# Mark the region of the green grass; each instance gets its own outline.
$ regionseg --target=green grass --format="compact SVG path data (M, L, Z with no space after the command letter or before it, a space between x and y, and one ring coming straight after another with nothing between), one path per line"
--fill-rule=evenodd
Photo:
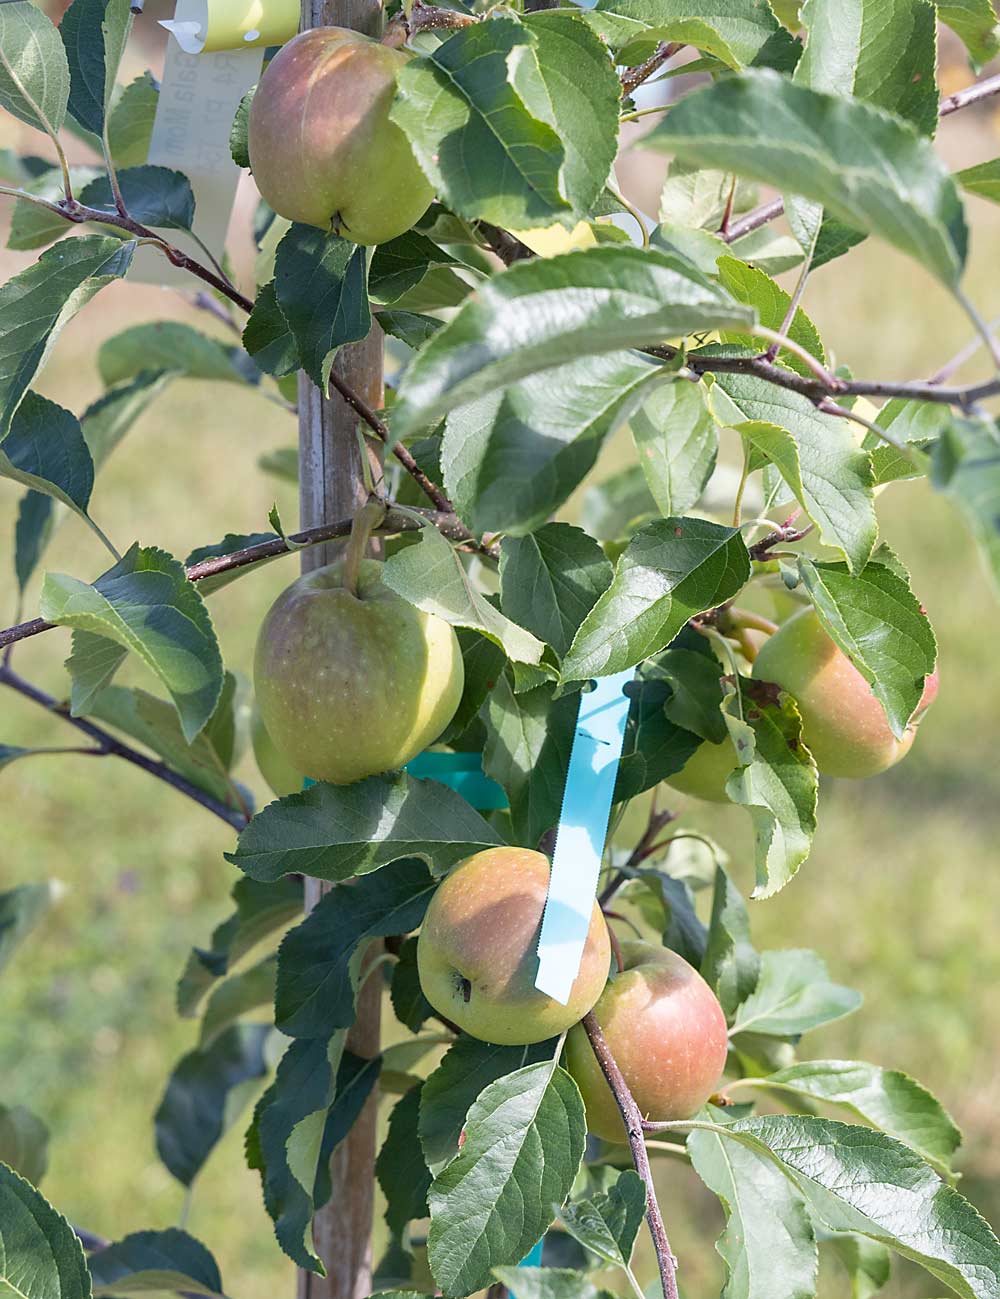
M965 1186L988 1215L1000 1219L995 1065L1000 947L992 921L1000 909L1000 877L995 868L1000 798L992 720L1000 714L1000 610L956 515L923 486L900 485L887 491L879 504L885 535L904 557L939 635L942 693L906 763L866 785L823 783L820 825L812 857L784 893L751 909L757 945L815 947L836 979L861 989L866 1001L861 1013L807 1039L807 1054L863 1058L906 1069L933 1088L966 1129ZM170 1064L194 1042L195 1027L175 1016L172 987L191 942L204 942L223 912L235 872L221 857L232 838L224 826L171 790L115 760L53 756L16 764L2 774L6 829L0 887L49 877L63 883L62 897L3 979L0 1018L0 1101L29 1103L53 1129L52 1165L43 1189L74 1222L109 1236L177 1223L185 1197L156 1159L151 1120ZM95 516L118 545L153 541L182 556L194 545L266 526L266 510L276 495L286 519L295 518L293 493L254 468L259 453L294 440L292 418L240 388L176 383L115 454L95 494ZM859 373L902 376L929 373L968 337L968 327L941 289L886 249L868 245L851 258L860 273L849 279L841 264L818 273L805 300L838 355ZM216 1251L229 1294L244 1299L292 1294L292 1270L275 1247L255 1176L243 1168L239 1123L219 1148L195 1190L187 1225ZM43 391L78 410L98 391L93 344L131 321L186 312L176 295L119 285L107 290L65 331L45 376ZM721 1215L689 1171L671 1160L659 1176L688 1299L717 1293L720 1269L710 1242ZM295 568L293 559L271 566L211 598L227 663L245 671L259 617ZM85 528L70 520L51 544L46 567L89 579L107 567L104 555ZM689 807L684 816L728 845L739 882L750 888L749 830L739 810ZM14 663L49 689L62 691L68 635L56 631L19 647ZM980 304L1000 300L994 214L979 206L970 285ZM66 742L66 729L5 693L0 742ZM891 1297L937 1294L940 1288L907 1269ZM0 491L0 528L10 537L17 489ZM6 573L0 581L4 617L15 615L14 584ZM601 464L606 471L622 461L619 437ZM251 764L238 773L263 794ZM24 610L34 613L37 583ZM212 333L213 321L188 315Z

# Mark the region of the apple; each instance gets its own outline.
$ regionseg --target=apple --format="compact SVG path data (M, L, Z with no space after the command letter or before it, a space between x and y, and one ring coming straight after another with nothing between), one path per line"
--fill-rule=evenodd
M436 739L453 717L462 694L465 670L455 630L441 619L417 609L381 583L382 563L361 559L354 583L347 579L343 562L317 569L297 579L275 601L262 623L256 648L254 670L256 697L264 726L288 765L314 780L345 784L404 765Z
M433 190L416 161L405 134L388 116L394 98L396 74L410 56L352 31L337 27L316 27L299 34L279 51L263 74L251 104L248 126L248 149L252 173L263 199L282 217L340 234L358 244L377 245L402 235L420 218L433 198Z
M667 778L665 783L679 792L702 800L720 803L730 802L725 791L726 782L737 766L736 750L728 738L720 743L704 740L681 769Z
M795 698L802 718L802 735L821 773L834 776L860 778L876 775L898 762L911 748L919 721L937 695L938 677L936 670L925 679L923 694L902 739L894 737L883 709L866 680L824 629L815 610L809 607L788 620L762 647L751 671L755 678L775 683Z
M259 710L255 710L252 725L252 743L255 757L259 771L270 788L279 797L301 791L303 787L303 775L285 757L275 745L261 718Z
M702 976L675 951L649 942L633 940L622 942L623 970L613 974L592 1011L643 1117L653 1121L690 1118L716 1090L726 1062L728 1046L726 1019L720 1003ZM585 1105L590 1133L610 1142L625 1142L626 1132L615 1100L596 1058L583 1025L577 1025L568 1033L564 1062L580 1089Z
M591 1009L605 985L610 967L610 943L604 918L595 900L580 969L565 1007L534 987L538 966L537 945L550 874L550 862L541 852L506 846L484 850L467 859L446 877L433 896L420 929L417 948L418 975L424 994L435 1010L474 1038L501 1045L519 1045L539 1042L562 1033Z

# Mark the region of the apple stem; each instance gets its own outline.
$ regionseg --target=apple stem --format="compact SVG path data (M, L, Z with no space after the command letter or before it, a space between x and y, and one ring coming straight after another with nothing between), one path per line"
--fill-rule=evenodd
M656 1197L654 1184L643 1135L643 1119L637 1104L612 1054L594 1013L590 1011L583 1018L582 1022L599 1065L613 1094L625 1126L634 1165L647 1190L646 1217L657 1257L664 1299L678 1299L676 1275L677 1260L672 1252Z
M371 534L385 516L387 508L383 501L375 497L370 497L358 511L352 522L351 530L345 553L343 576L345 588L356 598L360 599L359 584L360 565L366 551Z

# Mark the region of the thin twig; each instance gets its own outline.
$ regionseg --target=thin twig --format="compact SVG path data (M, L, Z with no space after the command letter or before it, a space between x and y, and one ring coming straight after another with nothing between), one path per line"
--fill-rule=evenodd
M621 74L622 98L628 97L644 82L657 71L676 53L684 46L680 42L662 42L651 56L642 63L627 69Z
M934 385L942 384L975 355L984 344L984 338L978 333L927 381ZM988 323L988 328L991 332L1000 328L1000 317L996 317Z
M635 1169L645 1185L647 1198L646 1216L658 1263L664 1299L678 1299L676 1276L677 1261L672 1252L656 1197L655 1188L644 1141L642 1115L610 1050L595 1015L592 1010L584 1017L582 1022L599 1065L613 1094L625 1127Z
M60 718L96 742L102 755L118 757L144 770L187 796L238 830L242 830L249 819L245 814L219 801L168 767L165 763L147 756L86 719L71 716L66 706L19 675L8 666L1 666L0 671L0 685L6 686Z
M616 872L599 896L599 904L603 911L617 891L629 878L628 871L637 867L655 852L655 841L661 830L676 819L676 814L666 809L658 810L654 796L645 830L626 861L622 869Z
M941 100L939 106L939 117L945 117L970 105L994 95L1000 94L1000 73L973 84Z

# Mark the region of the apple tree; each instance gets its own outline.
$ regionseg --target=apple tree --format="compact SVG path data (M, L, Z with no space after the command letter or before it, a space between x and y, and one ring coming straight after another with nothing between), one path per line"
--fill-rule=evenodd
M232 158L258 178L255 281L235 275L222 247L203 247L190 177L144 160L157 80L117 81L138 17L124 0L72 0L58 27L29 0L0 2L0 106L24 127L25 153L0 156L12 245L38 257L0 288L0 472L21 495L11 557L24 608L0 635L0 685L63 722L76 747L134 765L231 826L232 911L211 935L196 934L177 988L180 1013L201 1020L200 1043L172 1069L155 1115L156 1150L173 1177L190 1188L225 1129L243 1115L248 1165L305 1295L462 1295L513 1288L519 1299L593 1299L606 1288L689 1296L656 1195L685 1160L722 1203L726 1299L806 1299L825 1267L843 1267L854 1295L876 1294L900 1254L962 1299L1000 1297L1000 1242L954 1183L959 1133L942 1103L907 1075L872 1063L812 1058L808 1033L859 1008L814 951L757 948L750 916L809 866L821 777L872 777L905 757L938 684L936 638L905 563L879 536L878 495L927 477L980 545L988 585L1000 582L1000 441L990 403L1000 392L1000 347L967 295L965 194L1000 197L1000 161L951 174L934 148L938 121L1000 91L980 70L1000 49L992 1L868 0L597 0L597 4L307 4L302 35L275 52L232 122ZM177 378L223 378L286 405L298 418L300 526L244 516L238 500L176 556L157 545L155 518L114 541L102 529L98 471L145 409ZM209 1247L178 1228L97 1241L38 1192L45 1129L0 1096L0 1291L30 1299L224 1290ZM947 357L933 379L870 376L849 350L834 360L808 312L811 277L852 275L852 248L871 238L913 259L955 296L997 374L967 385ZM580 997L558 1008L534 986L537 935L579 709L593 683L622 672L629 706ZM34 390L63 325L142 262L185 277L207 323L133 324L101 346L102 397L76 413ZM214 623L226 619L224 587L273 561L306 574L261 621L255 754L277 798L259 808L234 777L241 684L222 661ZM675 790L745 809L752 906L721 849L677 822ZM667 168L655 222L623 196L614 173L623 124L643 120L647 162ZM44 571L54 528L92 528L111 556L102 573ZM0 895L0 965L42 915L45 888L29 880ZM59 699L31 680L32 641L72 637ZM935 77L940 24L965 44L968 85L943 98ZM610 480L593 476L602 445L627 429L629 463ZM646 1220L659 1273L637 1276L632 1250ZM130 654L146 669L148 690L114 682ZM4 765L36 751L4 745ZM386 1221L372 1224L376 1180Z

